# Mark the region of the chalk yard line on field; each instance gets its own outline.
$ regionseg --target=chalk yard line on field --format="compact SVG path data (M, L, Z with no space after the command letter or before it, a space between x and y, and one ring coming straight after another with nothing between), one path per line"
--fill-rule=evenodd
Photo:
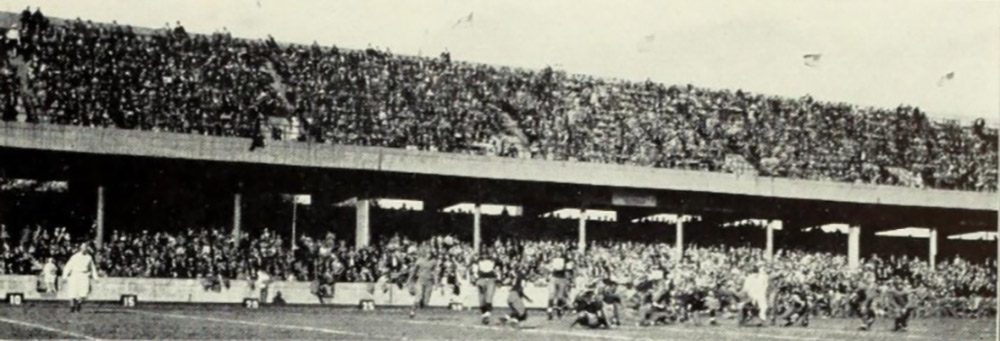
M621 340L646 340L650 341L658 339L643 337L638 337L623 335L611 335L603 333L594 333L537 329L522 329L515 332L544 335L552 335L569 336L587 338ZM425 325L432 325L452 327L459 327L473 329L497 331L506 331L504 330L516 331L513 329L506 329L499 327L486 326L473 324L460 324L420 320L416 320L400 319L395 321L412 324Z
M614 335L609 333L619 329L592 331L582 331L578 332L540 329L522 329L517 332L524 333L547 335L572 336L576 337L602 339L623 340L662 340L658 337L654 337L625 335ZM666 332L677 331L704 335L708 334L723 335L741 338L764 339L773 339L797 341L811 341L822 340L822 337L811 337L790 335L760 334L750 334L731 331L704 329L694 330L666 328L660 330ZM401 320L399 322L414 324L429 325L434 325L496 331L504 331L502 328L470 324L458 324L441 322L417 320ZM626 328L623 330L645 330L641 328Z
M253 326L282 329L309 331L337 335L342 335L369 338L386 338L375 334L361 333L339 330L324 328L306 326L290 325L280 325L261 322L230 319L216 318L204 316L197 316L169 313L154 312L137 310L125 310L132 313L183 319L209 321L223 323L235 324Z
M881 336L890 336L897 339L937 340L940 338L928 334L919 332L915 333L910 332L898 333L887 331L855 331L831 328L815 327L810 327L806 329L790 329L773 327L762 329L755 329L749 326L746 332L742 332L731 330L707 329L694 329L672 328L665 326L665 330L695 333L720 334L733 336L757 338L764 338L805 341L808 340L821 340L830 336L811 336L791 334L784 334L788 332L800 331L804 332L815 331L857 337L862 337L870 335ZM627 326L622 329L631 330L640 330L652 327L639 327ZM772 334L771 331L777 331L777 334Z
M32 328L39 329L71 337L89 340L98 340L100 339L92 337L80 333L54 328L39 324L22 321L11 319L4 318L0 317L0 322L3 322L16 325L24 326Z

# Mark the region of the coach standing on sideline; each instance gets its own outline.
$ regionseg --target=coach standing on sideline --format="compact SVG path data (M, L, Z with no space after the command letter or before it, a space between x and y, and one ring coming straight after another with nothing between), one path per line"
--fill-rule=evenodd
M90 290L90 279L98 279L97 269L89 252L89 248L87 243L82 243L79 248L78 252L71 257L64 267L64 276L67 280L67 289L71 302L71 312L79 312L83 302L89 294Z
M473 266L473 273L476 277L476 284L479 296L479 307L482 314L482 323L487 326L490 322L490 318L495 290L496 282L498 278L498 265L495 259L491 255L489 248L484 247L481 251L481 255Z

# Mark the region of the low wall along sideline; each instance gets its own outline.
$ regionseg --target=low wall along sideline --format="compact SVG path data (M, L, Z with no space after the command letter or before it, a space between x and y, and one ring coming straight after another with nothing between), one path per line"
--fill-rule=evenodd
M246 280L231 280L229 288L218 291L206 290L199 279L130 278L106 277L94 281L88 299L94 301L119 301L123 295L135 295L138 302L177 303L222 303L241 304L245 298L260 298L259 290L251 289L251 282ZM394 284L383 285L372 283L336 283L332 297L324 298L323 304L312 291L312 283L297 281L274 281L269 286L267 299L264 303L273 303L278 296L287 304L306 305L340 305L357 306L361 300L373 300L377 306L409 306L414 302L406 287L400 288ZM21 293L25 301L44 301L69 300L62 289L55 294L41 293L37 291L39 277L31 275L0 275L0 300L10 293ZM451 286L436 288L428 305L434 307L446 307L453 303L460 303L466 307L478 307L478 295L476 287L470 283L462 283L459 295L453 295ZM534 301L525 304L530 308L545 308L548 298L548 287L528 286L524 293ZM509 287L501 286L496 288L493 304L497 308L506 306ZM65 282L60 278L60 289Z

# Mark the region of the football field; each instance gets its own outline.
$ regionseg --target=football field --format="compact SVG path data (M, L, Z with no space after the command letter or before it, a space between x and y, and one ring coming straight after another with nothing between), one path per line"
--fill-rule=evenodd
M609 330L569 329L569 318L549 322L542 311L531 311L528 321L519 329L496 325L480 325L476 311L423 310L413 319L408 318L406 310L389 308L372 311L361 311L350 308L312 307L263 307L258 310L248 310L238 305L165 305L143 304L133 308L122 308L108 303L101 306L95 303L88 304L82 313L70 314L66 305L49 303L29 303L22 306L3 306L0 310L0 338L7 339L389 339L415 340L438 339L601 340L847 340L995 340L993 319L919 319L911 321L909 330L903 334L889 331L890 321L879 320L873 331L864 332L855 330L859 322L845 319L815 319L809 327L738 327L734 320L722 320L719 326L697 326L689 324L651 327L634 327L634 318L627 316L624 322L632 324Z

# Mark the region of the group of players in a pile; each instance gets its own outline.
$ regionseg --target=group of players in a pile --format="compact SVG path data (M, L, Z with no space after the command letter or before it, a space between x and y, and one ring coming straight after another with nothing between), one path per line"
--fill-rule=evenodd
M518 262L504 265L496 251L485 247L469 266L470 281L477 287L483 324L491 323L495 287L503 283L511 285L507 299L510 313L500 319L501 323L517 326L527 318L525 303L532 300L524 292L536 267L543 267L549 285L548 316L550 320L568 313L573 316L571 326L580 325L591 328L612 328L620 325L629 311L640 327L687 322L701 324L706 316L710 325L717 324L716 318L731 311L739 314L739 325L808 325L817 305L829 306L817 280L821 275L805 267L811 260L800 258L799 266L779 254L769 262L760 257L752 257L741 263L700 262L697 256L677 259L666 255L646 263L645 270L623 277L624 274L578 267L573 252L557 249L547 256L542 263ZM845 281L841 283L845 302L850 314L862 320L862 331L871 328L877 316L885 316L894 320L893 331L903 331L922 299L912 282L914 277L903 277L901 273L884 266L855 270L842 269ZM436 253L423 247L399 284L408 286L415 298L411 316L427 304L434 289L442 283L456 283ZM578 287L573 298L569 296L574 287Z

